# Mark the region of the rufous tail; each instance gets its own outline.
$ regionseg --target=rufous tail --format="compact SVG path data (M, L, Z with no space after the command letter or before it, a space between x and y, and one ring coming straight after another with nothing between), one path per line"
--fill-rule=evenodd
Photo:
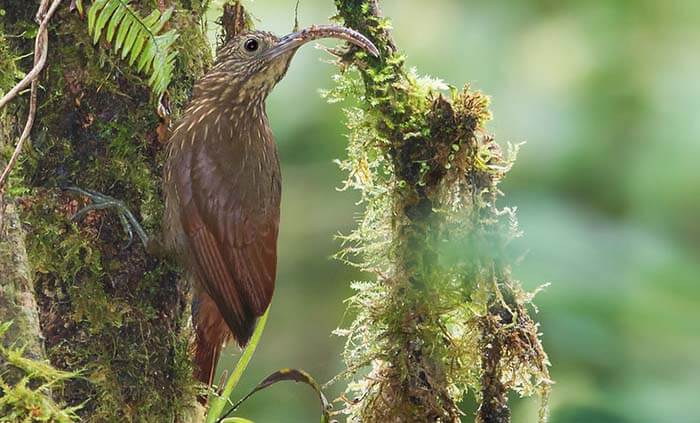
M218 359L224 344L231 336L229 328L219 312L217 306L210 296L203 292L197 292L194 296L192 304L192 318L196 334L196 338L194 348L194 362L195 366L194 373L195 378L208 386L212 385ZM205 403L207 398L200 398L200 402Z

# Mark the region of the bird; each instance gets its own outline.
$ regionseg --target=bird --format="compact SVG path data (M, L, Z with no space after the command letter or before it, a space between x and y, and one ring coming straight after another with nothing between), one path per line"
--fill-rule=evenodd
M275 86L283 79L295 54L302 45L316 39L333 38L347 41L375 56L379 55L376 46L363 35L349 28L333 25L314 25L282 37L263 31L246 31L234 36L219 51L213 66L195 83L191 99L169 137L163 173L163 188L165 203L161 237L149 237L132 214L120 200L95 192L73 187L67 189L89 197L94 202L76 214L75 219L94 209L116 208L131 240L133 228L149 252L160 251L172 253L193 284L192 305L192 320L195 331L193 362L195 378L210 387L222 347L233 338L241 348L249 342L257 321L266 311L273 295L277 269L277 242L280 221L281 173L277 149L266 111L266 99Z
M249 341L257 320L268 308L273 294L276 276L281 193L281 173L277 149L265 108L266 98L284 76L298 48L312 40L331 37L346 40L377 56L378 50L365 36L344 27L325 25L310 27L279 38L269 32L253 31L234 36L220 51L213 67L195 85L192 98L170 138L163 179L165 197L164 242L166 250L174 250L194 282L192 315L196 334L195 362L197 379L210 385L222 346L231 336L243 348Z

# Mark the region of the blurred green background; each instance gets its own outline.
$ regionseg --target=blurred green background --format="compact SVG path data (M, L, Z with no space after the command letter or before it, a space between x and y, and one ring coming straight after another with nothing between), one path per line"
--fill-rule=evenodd
M492 96L494 119L488 127L501 143L528 141L503 188L506 196L501 204L517 206L524 235L515 246L526 258L514 272L529 290L549 281L552 285L537 298L544 342L550 356L555 384L551 405L553 423L662 422L700 422L700 120L700 3L696 0L530 0L493 2L472 0L385 0L384 11L393 21L397 43L420 73L433 75L459 87L466 82ZM365 277L329 257L339 248L333 234L349 231L358 212L356 193L336 191L344 176L331 161L344 155L344 129L340 105L326 105L317 90L331 87L334 67L321 61L330 56L308 46L299 53L287 76L269 98L268 110L281 152L284 185L278 285L267 331L238 393L246 391L268 373L280 367L302 367L324 382L343 369L339 357L344 340L329 333L350 321L342 301L351 295L349 281ZM259 422L318 422L318 405L311 391L300 385L280 384L246 402L240 414ZM295 0L257 0L246 4L259 19L258 27L285 34L292 28ZM300 24L325 23L334 12L332 0L301 0ZM514 423L535 421L537 400L514 400ZM230 349L223 358L231 366L238 352ZM334 398L343 388L342 382L327 393ZM472 421L470 405L465 403L465 421Z

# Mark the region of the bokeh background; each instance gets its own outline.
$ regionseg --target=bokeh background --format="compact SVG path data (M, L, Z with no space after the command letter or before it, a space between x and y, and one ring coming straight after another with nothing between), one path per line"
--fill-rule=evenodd
M544 342L550 356L555 386L551 403L552 423L663 422L700 422L700 68L700 3L696 0L527 0L498 2L471 0L384 0L384 12L393 19L395 39L419 73L433 75L459 87L467 82L491 96L494 119L488 126L501 143L526 141L516 165L505 184L503 205L517 206L524 236L516 246L527 256L514 272L527 289L552 283L537 299ZM329 333L350 321L342 301L351 295L349 281L366 277L330 258L339 246L333 235L351 230L357 212L357 193L336 191L344 176L331 161L344 155L345 139L341 106L325 104L317 90L331 87L334 67L321 61L329 55L309 47L300 52L288 75L268 100L270 118L280 147L284 182L278 287L267 330L239 392L247 390L268 373L280 367L302 367L324 382L340 372L343 340ZM318 405L311 391L300 385L280 384L248 401L240 414L259 422L318 422ZM293 25L295 0L257 0L246 4L259 20L257 27L287 33ZM301 0L300 24L325 23L334 12L332 0ZM535 421L537 401L514 399L514 423ZM232 349L223 356L229 367L238 353ZM471 421L471 403L466 403L464 421ZM342 382L327 393L334 398L343 387Z

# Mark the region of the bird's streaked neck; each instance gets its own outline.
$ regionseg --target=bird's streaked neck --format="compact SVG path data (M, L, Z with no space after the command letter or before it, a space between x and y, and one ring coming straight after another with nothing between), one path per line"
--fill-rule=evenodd
M217 109L264 109L264 105L268 92L260 89L252 85L246 81L241 81L227 72L217 72L215 73L210 73L200 80L195 87L192 100L192 103L207 103L209 107Z
M226 75L209 74L197 83L193 97L184 114L183 118L175 128L174 133L181 137L188 139L191 144L204 139L210 142L242 142L246 144L252 144L252 138L258 138L262 141L272 140L265 104L265 95L249 96L239 87L244 85L229 84L222 88L218 85L223 77L230 81Z
M245 72L228 69L223 62L215 65L209 73L202 78L195 88L193 101L202 98L214 102L216 107L226 107L256 109L264 109L264 104L269 94L286 73L293 53L261 66L253 72Z

